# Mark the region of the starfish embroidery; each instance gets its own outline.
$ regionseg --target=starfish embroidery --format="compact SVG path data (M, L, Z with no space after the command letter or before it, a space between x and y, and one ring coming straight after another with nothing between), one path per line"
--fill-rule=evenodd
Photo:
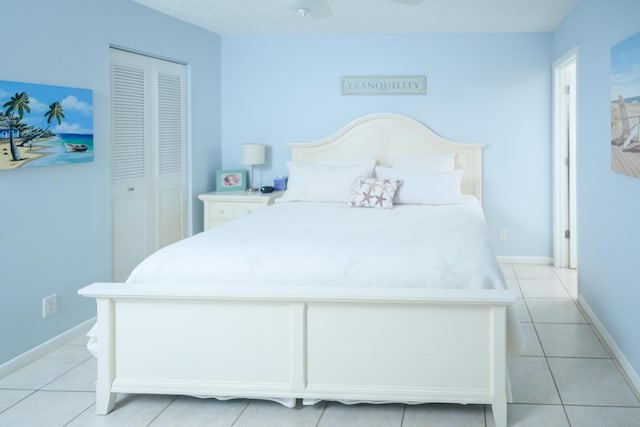
M363 193L363 197L362 202L365 203L370 203L371 200L373 196L371 193L371 190L370 190Z
M374 179L370 179L364 182L367 184L368 190L366 191L371 192L372 192L376 190L376 183Z

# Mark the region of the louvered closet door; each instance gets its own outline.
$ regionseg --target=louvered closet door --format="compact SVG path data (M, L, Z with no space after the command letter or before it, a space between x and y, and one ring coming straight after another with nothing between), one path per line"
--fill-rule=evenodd
M113 49L111 53L112 94L112 209L113 279L119 281L125 280L135 265L154 251L185 236L187 227L186 214L186 71L183 65Z

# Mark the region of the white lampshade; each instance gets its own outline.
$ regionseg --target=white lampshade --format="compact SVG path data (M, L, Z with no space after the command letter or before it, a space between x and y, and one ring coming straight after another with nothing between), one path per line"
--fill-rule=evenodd
M265 144L242 144L242 163L249 165L261 165L265 163Z

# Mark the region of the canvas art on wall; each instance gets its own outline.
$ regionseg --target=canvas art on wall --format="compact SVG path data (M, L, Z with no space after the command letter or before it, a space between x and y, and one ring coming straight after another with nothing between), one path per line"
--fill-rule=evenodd
M611 166L614 171L634 177L640 177L640 32L614 46L611 50L611 67L612 73L611 96Z
M89 162L93 161L93 103L91 90L65 87L6 81L0 80L0 169L10 169L58 164Z

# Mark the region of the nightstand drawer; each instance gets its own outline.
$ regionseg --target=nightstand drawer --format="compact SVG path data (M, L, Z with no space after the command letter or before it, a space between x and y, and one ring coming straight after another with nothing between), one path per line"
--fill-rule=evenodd
M232 219L236 217L235 210L236 203L230 202L217 202L209 202L209 213L212 218L221 219Z
M260 208L265 206L265 204L260 202L254 202L252 203L237 203L235 206L236 219L237 218L248 215Z
M199 195L198 198L203 201L204 207L204 222L203 226L205 230L213 228L235 219L246 216L258 210L273 204L275 200L283 194L283 192L275 192L266 194L247 192L213 192Z

